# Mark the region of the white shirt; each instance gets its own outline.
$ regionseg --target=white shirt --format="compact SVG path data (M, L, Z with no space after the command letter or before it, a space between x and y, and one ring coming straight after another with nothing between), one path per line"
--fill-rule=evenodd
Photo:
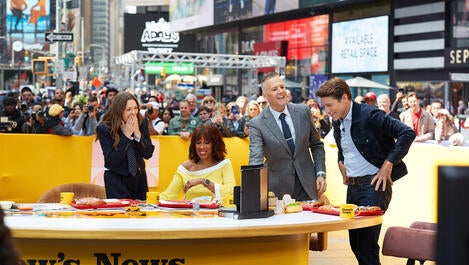
M163 119L162 121L159 117L151 121L152 123L153 128L157 131L160 136L163 132L165 128L165 123L164 125Z
M293 125L293 122L289 113L287 106L286 105L283 111L284 112L278 112L269 106L270 109L277 123L277 124L282 132L283 133L281 122L279 118L280 114L283 113L286 115L285 120L289 127L292 135L293 142L296 143L295 129Z

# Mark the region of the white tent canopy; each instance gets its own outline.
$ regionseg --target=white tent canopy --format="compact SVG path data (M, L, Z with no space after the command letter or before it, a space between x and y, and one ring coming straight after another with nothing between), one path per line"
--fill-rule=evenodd
M393 89L392 87L378 83L362 77L358 76L351 79L345 80L349 87L371 88L389 89Z

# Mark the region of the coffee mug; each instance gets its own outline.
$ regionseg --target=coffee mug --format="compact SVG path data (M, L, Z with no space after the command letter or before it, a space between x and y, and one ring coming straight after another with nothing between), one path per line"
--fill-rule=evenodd
M161 193L157 192L153 192L149 191L150 192L146 192L146 203L149 204L157 204L159 201L159 194Z
M340 207L340 217L346 219L351 219L357 216L360 212L360 210L358 206L354 204L341 204Z
M72 192L61 192L60 195L60 203L63 204L71 204L74 198L74 193Z

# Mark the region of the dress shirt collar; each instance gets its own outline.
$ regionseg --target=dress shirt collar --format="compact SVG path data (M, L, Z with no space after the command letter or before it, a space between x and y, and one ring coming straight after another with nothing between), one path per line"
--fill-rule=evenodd
M285 113L285 115L291 119L291 115L289 113L287 105L285 105L284 110L281 112L275 111L269 104L268 108L270 108L271 112L273 115L276 121L277 120L278 120L281 113Z

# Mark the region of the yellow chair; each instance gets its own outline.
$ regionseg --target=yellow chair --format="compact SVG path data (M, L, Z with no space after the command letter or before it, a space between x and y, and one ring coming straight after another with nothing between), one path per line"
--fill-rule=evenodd
M56 203L60 202L60 192L74 192L75 196L73 197L76 199L91 197L105 199L106 197L105 187L99 185L88 183L70 183L66 184L60 185L49 190L44 193L40 197L37 202L40 203Z

